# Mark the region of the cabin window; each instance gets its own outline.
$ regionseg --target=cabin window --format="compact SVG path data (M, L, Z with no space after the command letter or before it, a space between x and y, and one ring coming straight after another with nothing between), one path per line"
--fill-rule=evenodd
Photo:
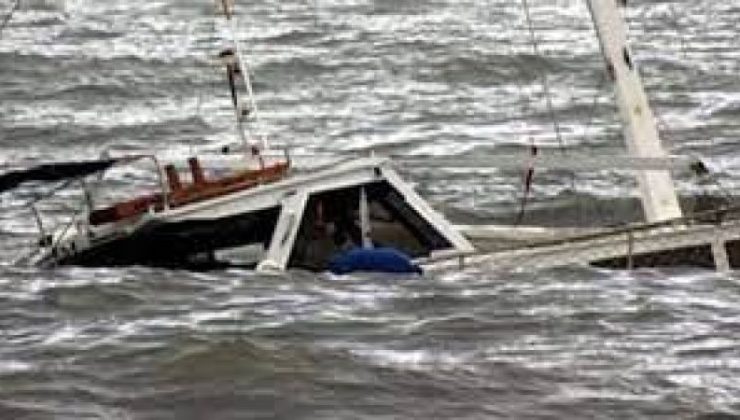
M362 246L362 233L360 227L360 186L350 188L315 194L309 198L290 261L289 266L317 270L324 270L333 256L342 251ZM428 256L432 251L450 248L452 245L431 225L417 213L389 183L384 181L365 185L367 197L370 223L370 240L375 247L393 247L413 257Z
M137 255L136 261L147 260L150 265L183 266L195 265L204 266L227 264L246 265L256 264L261 256L255 252L254 261L245 262L247 255L238 255L246 253L248 247L267 249L277 222L280 208L275 207L221 219L202 221L194 221L166 224L154 229L150 233L132 238L129 244L130 249L121 255ZM232 260L231 256L239 256L238 261Z

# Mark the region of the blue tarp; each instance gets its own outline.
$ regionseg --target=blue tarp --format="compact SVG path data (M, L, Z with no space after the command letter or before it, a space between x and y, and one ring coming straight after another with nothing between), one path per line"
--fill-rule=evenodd
M417 273L421 274L422 270L418 265L414 264L409 256L398 250L391 248L376 248L370 249L356 248L351 250L337 254L329 261L329 270L335 274L346 274L354 272L370 272L393 273Z

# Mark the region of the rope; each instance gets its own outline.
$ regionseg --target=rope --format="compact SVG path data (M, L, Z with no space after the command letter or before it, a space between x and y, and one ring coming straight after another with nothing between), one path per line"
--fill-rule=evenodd
M14 4L11 7L11 8L4 18L0 24L0 39L2 39L2 34L5 28L7 27L16 11L20 8L21 2L21 0L16 0Z

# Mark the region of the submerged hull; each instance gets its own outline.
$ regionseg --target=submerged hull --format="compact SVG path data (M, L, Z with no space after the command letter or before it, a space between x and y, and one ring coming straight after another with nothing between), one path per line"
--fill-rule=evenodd
M177 222L151 222L137 229L133 233L101 242L49 262L54 264L96 267L128 266L135 265L195 269L207 269L239 264L217 259L216 252L222 249L229 249L249 244L268 244L271 232L270 226L274 225L279 213L276 208L210 220L196 220Z
M498 229L488 236L478 235L472 240L478 252L456 260L427 261L427 268L446 269L463 265L484 265L506 270L517 269L540 269L579 265L589 265L612 269L692 267L723 271L740 268L740 219L717 220L713 223L701 222L702 217L693 219L689 217L667 223L653 224L636 224L625 228L584 231L569 229L558 233L558 229L529 230L531 238L513 242L511 238L517 237L516 228L506 230Z

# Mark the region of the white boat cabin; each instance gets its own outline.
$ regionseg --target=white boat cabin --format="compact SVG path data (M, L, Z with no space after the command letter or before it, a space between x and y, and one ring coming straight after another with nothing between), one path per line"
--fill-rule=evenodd
M402 252L415 260L469 253L475 249L445 218L430 207L391 167L388 160L377 158L362 158L340 162L325 168L304 172L288 170L287 165L278 164L217 179L207 179L196 159L190 159L191 183L183 183L178 173L170 165L162 169L163 191L138 197L103 208L92 208L76 219L69 229L45 242L38 260L46 265L70 264L89 266L143 265L188 268L233 266L249 266L265 272L278 272L291 268L324 271L332 257L353 247L390 247Z

